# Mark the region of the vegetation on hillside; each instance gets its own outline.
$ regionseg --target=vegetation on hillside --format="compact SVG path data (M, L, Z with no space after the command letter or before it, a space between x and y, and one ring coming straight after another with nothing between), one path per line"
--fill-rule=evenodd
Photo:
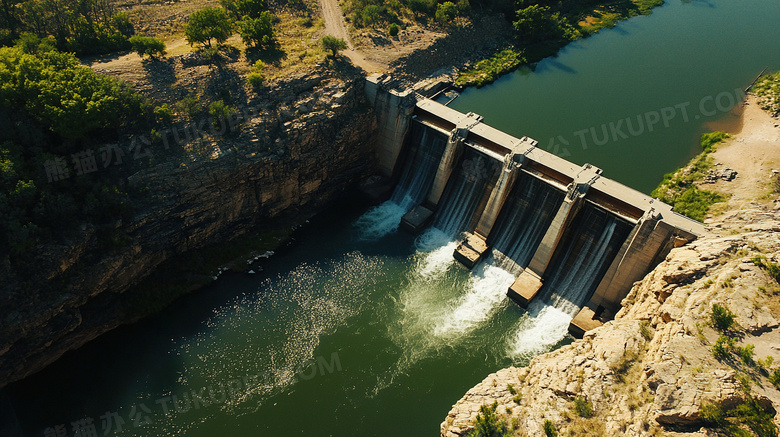
M514 18L512 23L517 39L514 48L505 50L478 63L473 67L461 72L455 83L458 87L473 86L482 86L493 81L502 74L512 71L521 65L536 61L553 54L561 47L569 42L592 34L604 28L614 27L619 21L638 15L649 15L654 7L663 4L663 0L622 0L617 2L585 1L554 2L543 0L516 0L511 14Z
M752 92L756 94L760 106L776 116L780 114L780 70L777 73L764 75L758 79L752 88Z
M112 2L104 0L3 0L0 4L0 45L9 46L19 39L31 35L41 38L52 37L57 49L74 52L80 55L97 54L129 49L128 38L134 34L134 28L126 13L117 13Z
M650 195L673 206L674 211L699 221L703 220L711 205L727 200L723 195L711 191L699 189L695 183L704 177L713 164L712 159L709 155L713 150L714 145L728 137L728 133L720 132L712 132L701 136L702 153L698 155L684 168L672 173L666 174L660 184Z
M104 145L116 136L117 128L143 123L147 109L145 101L127 86L113 79L99 75L80 64L75 56L53 50L35 54L25 52L20 48L0 48L0 119L7 120L0 130L0 252L20 254L54 232L65 233L84 220L98 223L120 219L128 210L128 194L115 182L113 164L122 159L125 151ZM118 242L118 235L106 235L108 245Z

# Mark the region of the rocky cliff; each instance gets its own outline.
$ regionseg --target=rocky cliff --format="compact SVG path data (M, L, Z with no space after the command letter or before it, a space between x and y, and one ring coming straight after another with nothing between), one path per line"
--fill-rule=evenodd
M665 260L632 288L615 320L586 333L584 338L553 352L534 358L526 368L510 367L491 374L456 403L441 426L441 436L483 435L473 430L481 406L495 405L494 426L505 427L509 435L618 435L637 436L660 435L778 435L775 426L780 426L780 399L778 362L780 358L780 297L779 272L770 267L780 262L780 203L770 184L771 168L766 161L777 155L779 135L771 120L758 139L772 146L773 154L750 151L751 136L744 131L728 148L745 147L725 151L715 157L742 170L734 187L753 187L752 200L746 191L735 190L724 214L707 220L708 233L689 245L672 250ZM713 322L713 309L722 307L734 315L733 327L724 329ZM762 172L750 174L751 166ZM735 162L725 161L733 154Z
M129 177L127 185L147 194L131 220L116 223L117 235L122 235L121 243L108 250L101 246L98 230L87 224L68 242L37 247L33 262L22 265L9 257L0 260L0 308L4 308L0 325L0 387L43 368L66 352L121 324L143 317L147 312L136 301L149 298L148 290L140 290L137 284L167 261L188 256L191 251L236 238L271 221L291 223L309 216L346 193L373 171L374 157L370 145L376 122L373 111L365 101L361 75L341 76L322 67L310 73L279 82L248 101L245 110L208 134L202 125L184 125L166 134L165 141L179 140L183 154L146 167ZM233 133L220 136L220 130L229 130Z

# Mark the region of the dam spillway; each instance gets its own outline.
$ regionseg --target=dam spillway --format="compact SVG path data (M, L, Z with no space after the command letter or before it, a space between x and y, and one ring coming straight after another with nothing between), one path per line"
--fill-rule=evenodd
M469 269L485 259L514 275L516 279L506 294L525 309L537 299L575 317L569 329L576 337L614 316L634 282L642 278L674 248L693 240L705 230L702 224L672 211L670 206L604 176L599 168L589 164L580 166L539 148L536 140L511 136L484 123L481 116L471 113L464 114L427 98L412 90L399 91L388 88L389 77L377 74L366 79L366 94L377 110L379 133L376 144L378 160L384 177L397 183L392 198L397 203L404 201L400 227L415 234L431 225L460 242L452 255Z

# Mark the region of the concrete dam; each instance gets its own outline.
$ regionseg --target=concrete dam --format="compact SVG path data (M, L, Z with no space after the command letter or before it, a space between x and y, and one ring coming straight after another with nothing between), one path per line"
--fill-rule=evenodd
M377 147L382 176L394 187L391 200L405 210L400 227L415 234L432 225L459 242L452 256L469 269L481 262L490 262L514 275L516 279L506 292L509 297L525 309L533 300L552 305L574 317L568 330L577 337L612 318L632 286L665 258L669 251L697 238L705 230L702 224L672 211L672 207L602 175L601 169L589 164L579 166L539 148L537 141L527 137L516 138L489 126L476 113L463 114L411 90L399 91L388 88L389 78L376 73L367 79L366 94L377 110L379 127Z

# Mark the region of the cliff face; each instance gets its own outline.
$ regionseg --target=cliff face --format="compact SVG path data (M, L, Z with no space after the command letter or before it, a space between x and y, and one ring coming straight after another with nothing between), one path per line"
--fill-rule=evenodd
M739 404L745 397L738 375L748 375L752 383L752 394L760 405L780 410L780 391L767 380L765 371L742 363L737 353L724 360L716 359L711 351L719 333L709 325L712 304L721 304L736 314L735 323L741 327L735 346L755 345L755 361L770 356L780 358L779 304L780 286L760 267L750 261L758 254L776 262L780 261L780 211L755 208L728 214L711 225L713 230L689 245L672 250L664 262L633 287L615 320L586 333L584 338L553 352L534 358L526 368L507 368L490 375L457 402L442 425L440 435L450 437L464 434L472 428L480 406L498 402L497 413L516 428L516 434L543 435L544 420L551 420L561 435L624 435L637 436L667 434L713 435L702 429L701 406L716 401L727 408ZM577 415L574 399L578 397L590 403L595 417L587 419Z
M7 257L0 259L0 308L4 308L0 322L0 387L39 370L66 352L117 326L146 315L131 304L136 285L165 261L186 255L188 251L235 238L272 220L294 222L319 210L354 187L359 180L372 173L375 160L370 146L376 123L374 113L364 100L363 77L340 78L323 69L279 83L248 102L249 111L229 122L240 134L223 137L208 135L188 140L183 155L148 167L130 177L128 184L149 194L131 221L115 224L127 241L111 251L101 250L97 230L84 224L77 236L67 243L36 248L35 262L22 265ZM183 127L178 130L179 137L186 138Z

